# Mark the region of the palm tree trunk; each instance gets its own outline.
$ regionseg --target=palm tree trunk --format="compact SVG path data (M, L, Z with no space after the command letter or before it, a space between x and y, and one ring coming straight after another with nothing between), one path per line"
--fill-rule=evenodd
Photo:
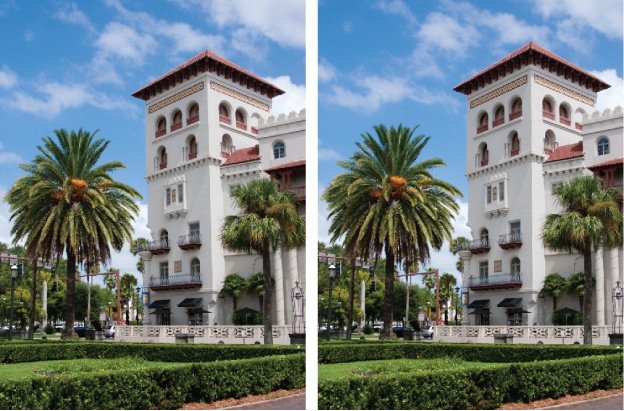
M270 244L266 240L262 254L263 264L263 268L265 291L263 306L264 338L264 345L273 345L272 326L272 297L271 274L271 261Z
M393 318L394 294L394 253L390 246L386 243L385 255L386 253L385 278L385 290L383 335L379 338L387 339L391 338Z
M71 246L67 246L67 276L66 283L67 287L66 294L66 300L65 327L62 335L66 338L72 338L74 333L75 311L75 285L76 263L76 258Z
M351 330L353 322L353 315L354 293L354 287L355 265L355 256L351 260L350 280L349 289L349 302L348 321L346 335L347 340L350 340L352 331Z
M583 323L584 331L584 345L592 345L592 305L593 295L592 272L591 249L591 244L588 243L583 251L584 259L585 288L586 290L584 298Z
M31 315L30 315L28 335L28 339L33 339L34 337L35 310L35 304L37 293L37 259L36 254L32 260L32 271L31 288L30 311Z

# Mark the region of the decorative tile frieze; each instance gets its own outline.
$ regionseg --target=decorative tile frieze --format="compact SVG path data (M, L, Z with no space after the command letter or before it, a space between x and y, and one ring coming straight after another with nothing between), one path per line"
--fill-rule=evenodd
M505 93L523 85L527 83L528 79L528 74L521 77L488 93L470 102L470 107L471 109L480 105Z
M204 81L196 84L164 100L149 107L148 111L150 114L169 105L174 103L199 91L204 89Z
M581 102L589 105L593 107L595 103L594 100L579 93L571 90L551 81L544 78L538 75L534 75L534 81L535 83L543 86L558 92L566 96L574 99Z
M268 112L269 110L269 105L261 102L250 97L244 95L240 93L214 82L211 82L210 87L214 90L241 101L251 105L255 107Z

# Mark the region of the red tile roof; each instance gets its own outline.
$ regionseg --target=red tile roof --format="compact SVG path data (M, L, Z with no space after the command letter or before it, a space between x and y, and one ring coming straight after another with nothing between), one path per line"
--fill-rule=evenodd
M544 163L546 163L580 157L583 157L584 154L583 149L583 143L581 140L580 142L573 144L566 145L558 147L549 157Z
M572 81L577 80L582 77L586 80L585 84L593 87L596 92L609 88L610 85L575 65L533 42L529 42L515 51L483 70L472 76L454 88L453 90L468 95L473 91L471 86L482 87L486 79L489 79L493 74L497 75L498 69L502 66L506 66L506 70L509 68L521 68L515 66L530 64L530 59L535 65L537 60L545 58L547 63L553 60L557 63L564 65L567 70L564 70L567 77L569 74Z
M615 159L611 160L601 163L587 167L588 169L592 170L601 168L620 164L624 164L624 158L618 158L620 159Z
M228 165L242 163L256 160L260 160L259 148L258 144L257 146L239 149L235 151L230 155L226 158L228 159L222 165Z
M268 93L270 98L283 94L285 92L263 79L220 56L208 50L205 50L172 70L149 83L133 93L132 96L145 100L149 100L150 96L149 89L158 83L173 77L174 75L194 66L194 70L204 71L206 67L210 67L219 64L231 69L239 74L250 77L266 87L272 93ZM185 79L191 77L187 72ZM233 79L233 74L229 77Z
M276 166L263 170L268 173L287 169L292 168L294 168L305 167L306 163L306 160L303 160L299 161L291 162Z

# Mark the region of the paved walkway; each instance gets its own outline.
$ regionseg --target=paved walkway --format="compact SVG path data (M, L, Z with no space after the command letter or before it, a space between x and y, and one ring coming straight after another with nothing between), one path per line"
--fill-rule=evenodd
M623 400L624 402L623 394L617 394L606 397L570 403L558 406L548 407L542 409L563 410L623 410Z
M239 406L230 407L224 409L239 410L306 410L305 394L299 394L270 400L251 403Z

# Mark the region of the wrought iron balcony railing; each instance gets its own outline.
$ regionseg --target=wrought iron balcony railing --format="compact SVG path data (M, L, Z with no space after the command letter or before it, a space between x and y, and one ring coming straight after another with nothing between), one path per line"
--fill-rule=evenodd
M462 251L466 250L470 251L474 254L478 254L488 252L490 249L489 238L484 239L478 239L467 242L462 242L457 244L458 251Z
M154 290L167 289L201 288L202 283L202 278L201 273L195 273L191 274L181 274L162 276L155 277L155 276L150 277L149 283L149 287Z
M168 240L165 239L161 240L157 240L143 244L138 244L138 251L149 251L153 254L157 255L158 254L164 254L168 253L170 249L169 245Z
M498 243L501 248L506 249L519 248L522 244L522 233L518 232L503 234L499 236Z
M483 290L490 289L519 288L522 286L522 273L506 273L504 274L497 274L477 277L473 276L470 277L468 283L469 288L474 289L479 289Z
M193 233L191 234L183 235L178 237L177 243L180 248L184 250L188 250L197 249L201 247L202 243L201 238L201 234L197 233Z

